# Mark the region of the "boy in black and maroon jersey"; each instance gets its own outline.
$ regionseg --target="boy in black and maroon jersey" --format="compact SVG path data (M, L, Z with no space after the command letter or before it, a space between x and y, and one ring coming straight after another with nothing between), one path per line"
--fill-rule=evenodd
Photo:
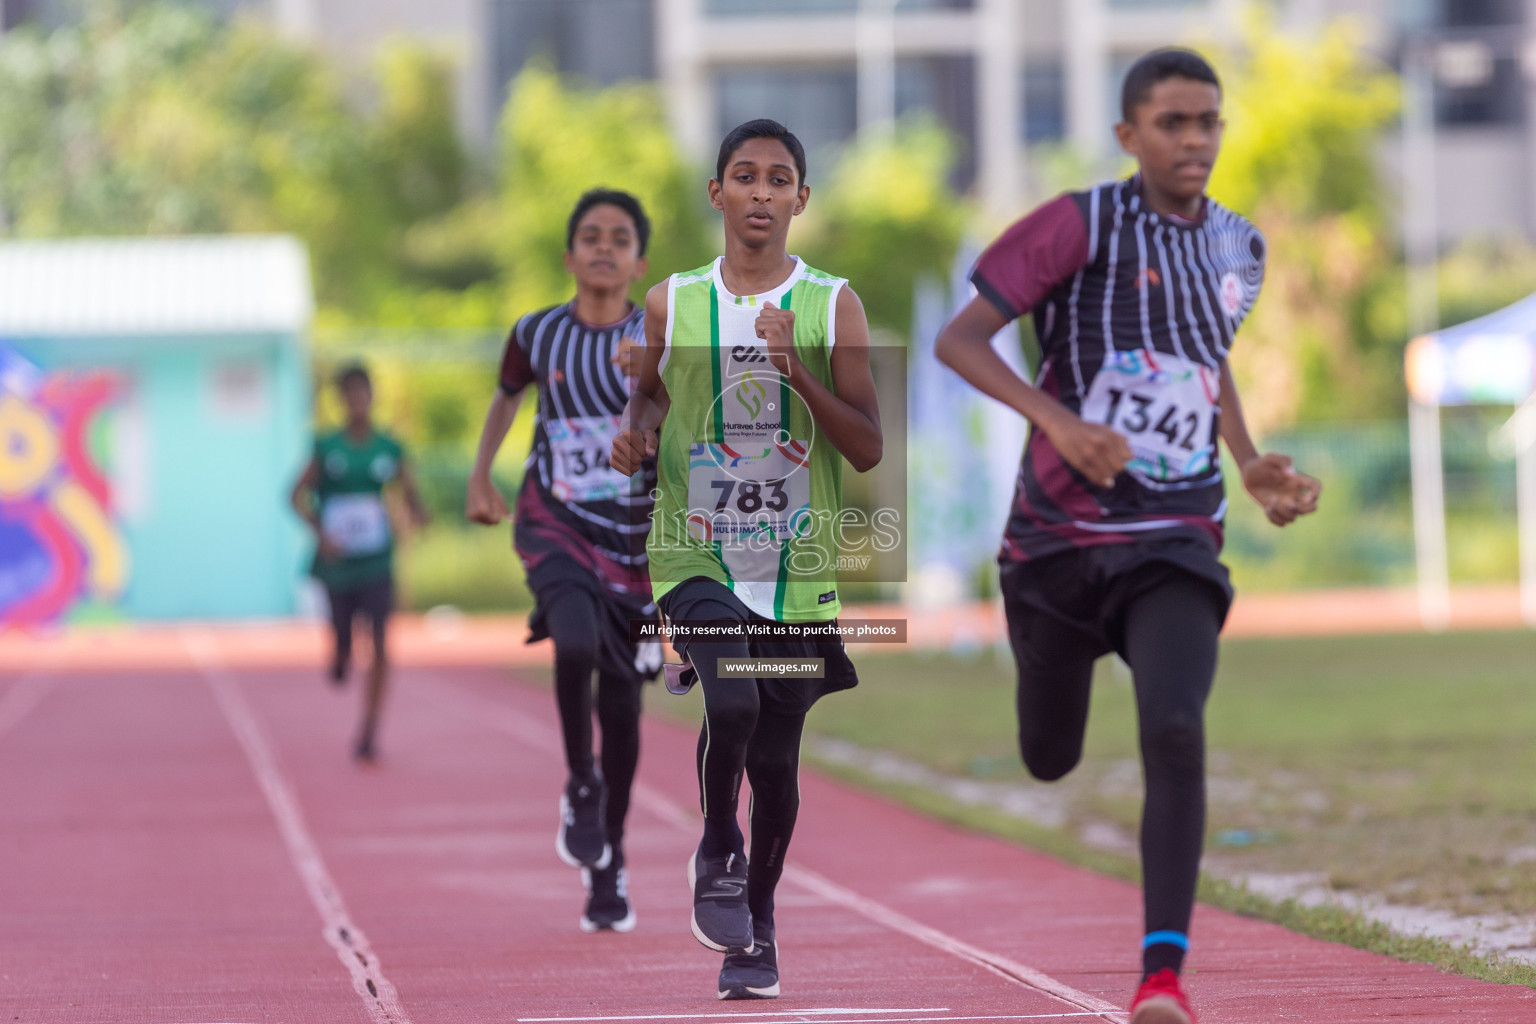
M1219 634L1233 595L1226 569L1218 562L1226 505L1217 438L1225 440L1246 489L1279 527L1315 509L1320 485L1278 454L1258 454L1248 433L1227 361L1235 333L1259 295L1266 252L1260 232L1204 194L1221 139L1220 86L1208 62L1188 50L1158 50L1140 59L1127 73L1117 137L1140 166L1137 175L1053 200L1013 225L980 257L972 277L979 294L940 332L936 355L980 390L1019 411L1032 425L1000 554L1000 581L1018 672L1017 704L1022 760L1037 779L1058 780L1080 761L1094 660L1113 650L1127 661L1134 675L1146 793L1141 835L1145 907L1142 984L1132 1003L1131 1024L1192 1024L1195 1017L1177 979L1185 954L1205 827L1203 708L1214 677ZM992 349L989 341L1007 322L1031 312L1043 355L1035 384L1020 379Z
M650 225L639 202L626 192L594 188L579 199L568 221L565 262L576 283L574 299L519 318L508 340L466 495L466 518L489 526L515 519L514 543L535 598L528 642L552 638L555 650L554 682L569 778L561 798L556 850L561 859L583 870L589 897L579 925L586 931L631 931L636 921L628 901L623 847L624 825L638 759L642 683L658 673L662 657L659 642L635 643L631 620L657 620L645 552L656 481L654 460L647 460L633 476L609 468L608 455L643 347L644 310L629 299L629 290L644 273ZM513 517L490 477L491 466L528 385L536 385L538 407L532 447ZM595 708L602 735L600 760L593 756L593 672L597 677Z

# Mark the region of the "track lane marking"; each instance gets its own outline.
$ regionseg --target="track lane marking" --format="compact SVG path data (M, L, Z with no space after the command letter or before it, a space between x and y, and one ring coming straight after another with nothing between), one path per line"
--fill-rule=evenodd
M750 1012L744 1011L690 1014L663 1014L568 1017L517 1018L518 1024L540 1024L548 1022L610 1021L696 1019L734 1019L863 1014L928 1013L948 1013L949 1007L927 1008L896 1008L888 1009L853 1007L831 1007L769 1012Z
M663 1020L706 1021L719 1022L723 1017L735 1024L791 1024L781 1020L768 1020L773 1017L797 1017L803 1020L824 1011L809 1010L805 1011L790 1011L780 1014L691 1014L642 1016L517 1018L518 1024L533 1024L537 1022L557 1022L561 1024L580 1024L584 1022L607 1022ZM863 1017L836 1019L817 1018L805 1024L920 1024L930 1022L1038 1020L1099 1017L1097 1013L1081 1011L1062 1013L992 1015L971 1015L904 1017ZM871 1010L864 1013L897 1013L910 1011L895 1011Z
M52 676L42 673L31 673L20 676L0 697L0 734L7 732L18 725L41 701L54 686L55 681Z
M932 947L973 963L1006 979L1086 1011L1082 1014L1038 1015L1043 1016L1090 1016L1122 1023L1127 1015L1119 1006L1069 986L1036 969L986 950L920 922L803 867L786 865L785 873L801 886L872 921L907 935Z
M1117 1005L1071 987L1034 968L983 949L909 917L881 903L842 886L813 871L790 864L785 869L785 877L806 890L867 919L941 951L974 964L1003 979L1078 1008L1085 1013L1059 1016L1087 1016L1124 1024L1128 1014ZM558 755L561 751L537 721L508 706L464 691L460 686L433 675L430 680L440 688L453 692L462 705L473 703L476 707L465 712L477 721L487 724L547 754ZM692 816L674 801L648 785L637 781L632 791L635 800L664 821L690 834L697 829Z
M205 631L184 631L183 643L213 693L217 703L243 751L279 829L293 865L323 923L322 936L349 972L354 991L360 996L376 1024L412 1024L362 930L355 924L306 824L300 804L233 672L222 662L215 639Z

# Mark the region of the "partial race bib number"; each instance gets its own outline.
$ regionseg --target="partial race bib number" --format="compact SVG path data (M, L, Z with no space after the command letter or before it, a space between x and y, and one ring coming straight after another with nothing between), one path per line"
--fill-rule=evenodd
M1093 381L1081 410L1082 419L1107 425L1127 438L1134 455L1126 470L1148 485L1176 485L1207 476L1214 466L1220 375L1215 369L1165 353L1137 350L1111 353Z
M635 494L640 484L640 474L629 477L611 468L609 462L613 440L618 432L619 416L599 416L553 420L544 424L551 455L551 491L558 500L576 503L610 500Z
M693 443L689 452L688 531L696 540L717 541L729 546L752 541L752 546L777 550L788 538L805 534L809 527L810 476L807 444L797 441L764 444L733 440L730 444Z
M381 500L376 494L353 494L333 495L324 502L321 512L321 529L325 536L340 549L344 556L355 557L377 554L388 547L391 535L387 512Z

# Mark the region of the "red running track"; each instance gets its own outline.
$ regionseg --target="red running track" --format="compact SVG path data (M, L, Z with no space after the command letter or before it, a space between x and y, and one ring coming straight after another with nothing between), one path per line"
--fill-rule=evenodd
M378 768L358 769L345 754L358 695L331 691L314 671L230 668L215 638L190 634L187 667L135 675L66 670L0 675L0 1022L155 1024L658 1022L872 1024L923 1021L1125 1020L1120 1008L1134 986L1140 902L1135 889L992 839L956 830L805 772L803 812L779 902L784 997L771 1003L720 1003L713 999L719 960L690 937L684 864L697 839L692 732L649 717L628 847L638 929L627 935L580 933L580 875L555 859L553 837L562 772L550 695L490 668L403 669L388 713ZM1467 980L1297 936L1277 927L1201 908L1188 983L1204 1022L1536 1021L1536 992Z

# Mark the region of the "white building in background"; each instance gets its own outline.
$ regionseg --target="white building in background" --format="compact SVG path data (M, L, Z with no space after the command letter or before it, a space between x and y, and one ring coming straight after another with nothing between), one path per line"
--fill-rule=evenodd
M467 139L488 145L510 81L527 61L544 53L560 70L605 83L634 78L655 79L662 87L677 136L695 158L707 161L722 131L748 117L771 116L788 123L814 149L830 147L911 111L928 111L952 128L961 143L956 184L973 189L999 217L1017 212L1034 197L1027 159L1031 146L1066 141L1091 160L1111 156L1120 78L1131 60L1151 47L1182 42L1223 44L1237 39L1249 0L183 0L225 10L264 10L287 30L359 62L383 39L400 33L450 48L460 59L461 122ZM1303 30L1340 15L1356 15L1372 52L1400 66L1409 41L1433 36L1436 207L1440 242L1514 228L1536 240L1536 0L1273 0L1283 26ZM0 30L28 20L55 22L69 16L74 0L0 0Z
M765 113L790 123L809 145L837 142L911 109L931 110L955 131L963 143L959 175L997 216L1018 213L1033 197L1027 155L1033 144L1065 141L1096 165L1113 157L1121 78L1132 61L1150 48L1177 43L1226 45L1240 38L1249 0L655 0L658 65L678 136L695 155L706 155L707 141L746 117ZM1516 230L1536 239L1536 0L1274 0L1282 27L1307 31L1341 15L1356 18L1366 46L1389 63L1400 64L1409 41L1431 39L1439 74L1434 95L1436 206L1441 243L1470 235Z

